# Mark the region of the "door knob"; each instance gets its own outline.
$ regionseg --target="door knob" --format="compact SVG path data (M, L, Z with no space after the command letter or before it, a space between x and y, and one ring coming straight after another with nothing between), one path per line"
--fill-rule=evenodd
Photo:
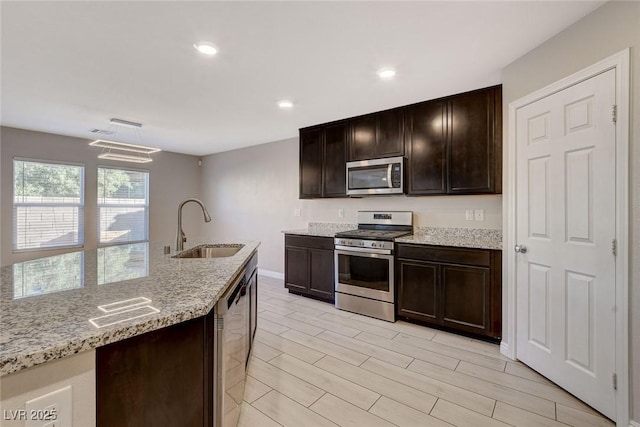
M516 253L521 253L523 254L527 252L527 248L525 246L521 245L516 245L514 248L514 249Z

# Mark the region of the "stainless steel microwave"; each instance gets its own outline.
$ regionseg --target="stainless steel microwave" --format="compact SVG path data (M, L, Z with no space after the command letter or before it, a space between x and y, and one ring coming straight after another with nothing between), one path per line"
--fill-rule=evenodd
M349 162L346 165L346 190L348 196L401 194L404 193L404 157L393 157L389 158L377 159Z

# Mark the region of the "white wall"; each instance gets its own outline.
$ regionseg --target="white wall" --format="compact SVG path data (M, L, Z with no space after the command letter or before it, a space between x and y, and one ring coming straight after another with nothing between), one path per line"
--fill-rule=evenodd
M242 238L256 239L261 241L259 260L260 268L283 273L284 265L283 230L307 228L308 222L356 223L356 211L361 210L383 209L408 210L415 212L414 223L418 226L451 226L489 228L502 228L501 195L429 197L390 196L355 199L329 199L299 200L299 157L298 137L285 140L203 157L202 180L203 198L213 217L213 225L205 233L209 238L227 240ZM465 221L465 209L485 209L485 221ZM301 208L301 217L294 217L294 208ZM337 211L341 208L345 210L345 218L339 218Z
M96 423L95 351L91 350L77 355L57 360L21 371L1 378L2 387L0 387L0 410L3 427L24 427L26 422L19 420L11 420L10 411L25 410L25 402L71 385L72 397L72 426L93 427Z
M508 154L510 144L507 138L508 110L509 103L631 46L631 114L630 157L631 208L629 214L631 225L630 264L631 354L632 395L633 419L640 421L640 115L640 62L638 58L640 46L640 2L628 2L614 1L608 3L504 68L502 77L505 133L505 153ZM509 167L505 161L504 171Z
M200 170L197 157L188 155L165 152L160 152L153 155L154 162L142 165L102 160L97 159L100 149L88 146L88 140L6 127L1 127L0 166L1 183L0 194L0 229L2 238L0 247L2 266L26 260L68 252L69 250L53 250L28 252L12 254L12 199L13 195L12 184L13 157L21 157L46 160L67 161L85 164L85 242L84 249L96 249L97 243L97 165L106 165L148 170L150 174L149 195L150 199L149 240L173 243L177 227L177 207L180 201L188 197L200 197ZM183 228L188 237L196 237L201 228L202 214L197 206L190 204L184 208ZM143 141L151 146L153 141Z

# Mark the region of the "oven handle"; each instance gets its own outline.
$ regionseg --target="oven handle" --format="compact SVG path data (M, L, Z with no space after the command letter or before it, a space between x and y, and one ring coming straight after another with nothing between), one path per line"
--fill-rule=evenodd
M355 256L375 258L381 258L389 260L393 260L393 256L389 250L381 249L360 248L354 247L348 247L337 245L335 247L335 253L340 255Z

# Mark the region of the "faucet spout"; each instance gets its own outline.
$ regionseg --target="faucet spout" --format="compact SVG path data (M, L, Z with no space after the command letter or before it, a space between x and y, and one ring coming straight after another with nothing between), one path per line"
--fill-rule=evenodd
M190 198L181 202L178 207L178 219L176 239L176 243L175 247L176 251L182 251L184 248L184 243L187 239L184 232L182 228L182 209L186 203L193 202L199 205L203 212L204 220L206 222L211 222L212 219L203 203L198 199L194 198Z

